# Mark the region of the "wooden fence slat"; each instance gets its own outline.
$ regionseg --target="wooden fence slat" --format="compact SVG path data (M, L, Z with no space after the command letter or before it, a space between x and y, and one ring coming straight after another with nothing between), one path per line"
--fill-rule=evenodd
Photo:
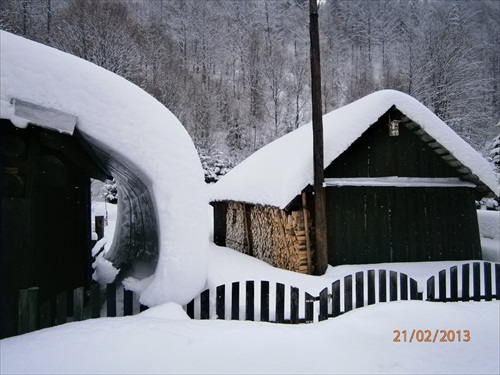
M368 270L368 305L370 305L375 304L375 300L376 296L375 291L375 270Z
M124 289L123 294L123 302L124 316L129 316L133 315L133 292L129 290ZM188 316L190 316L188 311ZM193 304L193 309L194 309L194 305ZM194 314L194 310L192 311Z
M53 324L52 314L51 301L50 300L43 302L40 306L40 311L39 315L40 317L40 321L39 328L42 329L51 327Z
M285 296L285 288L284 284L280 283L276 283L276 320L275 318L276 323L282 323L284 322L284 318Z
M340 305L340 280L336 280L336 281L332 283L332 316L335 317L340 315L341 314Z
M328 288L325 287L320 293L319 300L319 321L323 321L328 319Z
M225 320L225 285L219 285L216 289L216 309L217 319Z
M117 314L116 309L116 284L112 283L108 283L106 286L106 298L107 314L106 312L107 317L116 317Z
M67 292L65 291L58 294L57 293L56 300L56 325L60 325L66 323L68 314L67 311Z
M91 318L99 318L100 316L101 311L100 294L100 285L98 284L92 284L90 288L90 294L91 314Z
M398 288L398 283L397 276L397 272L393 271L390 271L389 275L390 281L389 280L390 297L390 301L395 301L397 300L398 292L397 294Z
M210 319L210 290L208 289L202 292L200 296L200 319L205 320Z
M34 331L38 329L38 299L39 287L30 287L32 288L22 289L19 291L18 304L19 311L18 320L18 333L22 334Z
M344 312L346 312L351 311L353 307L352 304L352 275L347 275L349 276L344 277Z
M356 298L355 296L356 304L356 308L359 308L364 306L364 274L361 270L361 272L357 272L355 275L355 292Z
M401 295L400 299L403 300L408 300L408 277L406 274L402 273L400 273L400 295Z
M435 277L433 276L427 280L427 301L434 301L435 299Z
M80 321L84 319L83 313L84 309L84 286L77 288L76 287L73 291L73 321Z
M269 295L270 291L269 282L267 281L261 281L261 316L260 320L263 321L268 322L269 320Z
M487 301L491 301L492 299L492 287L491 283L492 281L491 276L492 278L491 271L491 263L485 261L484 266L484 273L485 293L485 300Z
M497 301L498 300L500 300L500 264L496 263L495 266L495 286L496 292L495 292Z
M290 312L290 320L292 324L297 324L299 321L299 288L295 287L290 287L291 298L290 301L291 306L290 307L291 311Z
M467 263L462 265L462 301L469 301L470 299L470 292L469 294L470 286L470 264Z
M254 321L254 309L255 311L254 304L254 300L255 296L254 289L254 282L252 281L246 281L246 306L245 319L250 321Z
M476 301L480 301L481 299L481 286L480 288L481 282L481 278L480 273L481 275L480 268L480 263L478 262L474 262L473 265L473 300Z
M386 275L386 271L384 270L379 270L379 302L386 302L387 300L387 294Z
M458 266L454 266L450 268L450 300L453 302L458 301L458 277L457 272L458 274Z
M192 319L194 319L194 299L187 304L186 308L186 312L188 316Z
M309 293L305 292L305 323L310 323L314 322L314 303L316 299L311 295Z
M234 282L232 283L231 296L231 320L239 320L239 297L240 291L239 286L240 288L240 283L238 282Z
M442 302L446 302L447 298L446 293L447 286L446 277L446 270L440 270L438 274L438 284L439 296L438 300Z
M421 299L421 294L419 294L418 289L418 284L416 280L412 278L410 278L410 299L413 300L417 300Z

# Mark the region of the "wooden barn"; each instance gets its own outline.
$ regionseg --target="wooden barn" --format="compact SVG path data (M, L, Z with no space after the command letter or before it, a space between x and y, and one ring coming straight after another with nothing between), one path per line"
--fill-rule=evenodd
M105 180L108 176L75 138L70 135L32 125L24 129L16 128L8 119L2 119L0 124L2 189L0 238L1 242L1 263L2 337L10 336L17 333L17 300L20 289L36 286L40 288L39 299L45 301L66 290L89 284L92 279L90 208L90 178Z
M370 95L324 116L325 187L326 191L328 260L330 265L482 259L475 200L499 194L494 173L484 159L428 109L411 97L393 90L385 90ZM214 242L259 258L276 267L306 273L313 273L315 249L313 176L311 127L309 123L264 147L237 166L211 188L211 199L214 210Z
M43 308L45 322L47 316L45 306L53 304L60 293L73 293L73 288L86 287L99 272L92 272L102 264L112 271L106 277L114 277L116 272L109 264L120 271L114 282L119 283L130 275L129 288L149 277L147 285L137 292L140 303L149 306L167 302L186 303L197 295L206 281L206 264L208 256L206 200L200 192L205 188L201 164L192 140L178 119L159 102L134 84L89 62L40 44L0 30L0 89L0 186L1 190L0 261L0 339L18 333L18 297L20 289L38 288L38 309ZM91 251L91 215L90 188L91 178L103 180L116 178L118 186L118 202L116 224L113 239L107 237L106 252L100 254L99 262L93 262ZM183 229L192 226L196 228L185 237ZM177 201L190 204L174 205ZM73 302L68 297L68 309Z

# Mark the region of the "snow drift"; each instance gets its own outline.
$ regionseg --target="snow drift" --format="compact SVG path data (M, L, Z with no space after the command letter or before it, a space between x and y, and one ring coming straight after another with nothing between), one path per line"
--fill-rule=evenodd
M76 115L77 119L76 131L84 138L96 153L106 169L110 171L130 196L127 202L133 202L127 207L121 207L117 226L124 228L140 220L145 228L154 228L152 248L157 248L157 264L153 274L139 283L128 283L130 287L141 293L141 303L152 306L167 302L186 303L199 293L205 284L207 271L208 236L206 204L207 200L202 167L191 138L176 117L160 103L138 87L124 79L93 64L71 55L29 40L1 31L1 97L0 118L8 119L18 127L28 126L28 121L14 115L13 98ZM124 233L117 229L117 240L113 246L118 246Z

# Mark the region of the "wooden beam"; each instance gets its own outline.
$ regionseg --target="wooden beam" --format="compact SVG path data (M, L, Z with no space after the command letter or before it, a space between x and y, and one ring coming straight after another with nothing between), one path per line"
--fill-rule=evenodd
M315 274L319 275L323 275L326 271L328 264L328 253L327 248L325 190L323 186L324 172L323 127L322 118L321 78L320 57L318 0L309 0L310 12L310 47L311 51L310 55L311 71L312 109L313 145L314 175L315 212L316 244L316 255Z

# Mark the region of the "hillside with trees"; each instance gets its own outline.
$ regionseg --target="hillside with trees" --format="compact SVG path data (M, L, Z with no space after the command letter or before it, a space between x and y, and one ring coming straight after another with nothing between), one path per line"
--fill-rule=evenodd
M191 135L201 155L224 159L230 167L269 142L310 121L309 9L307 0L148 0L2 0L1 5L0 28L60 49L90 61L122 76L138 85L159 100L177 116ZM490 151L492 139L499 133L500 102L500 2L493 0L416 0L402 1L380 0L325 0L320 6L323 107L325 113L379 89L390 88L408 93L426 105L474 147L485 155Z

